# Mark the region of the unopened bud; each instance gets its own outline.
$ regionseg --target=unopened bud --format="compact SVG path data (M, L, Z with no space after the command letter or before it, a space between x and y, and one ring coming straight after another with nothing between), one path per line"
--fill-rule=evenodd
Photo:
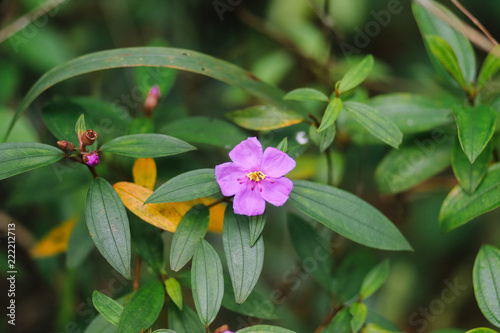
M57 141L57 144L60 149L66 152L70 152L74 150L75 149L75 145L73 143L66 141Z
M149 91L147 96L143 107L144 111L146 117L150 118L153 110L156 106L158 102L158 101L161 97L159 86L153 86Z
M92 145L95 141L97 138L97 134L94 130L90 129L88 130L82 134L81 139L83 144L87 146Z
M234 332L230 331L229 332L228 325L224 325L222 326L217 329L216 329L214 333L232 333Z
M83 154L82 158L85 163L90 166L97 166L100 162L99 156L97 152L95 151L91 153L89 153Z

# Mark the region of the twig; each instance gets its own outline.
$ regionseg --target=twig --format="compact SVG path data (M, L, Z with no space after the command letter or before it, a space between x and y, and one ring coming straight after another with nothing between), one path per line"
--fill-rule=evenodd
M16 20L6 27L0 31L0 43L1 43L9 38L14 34L20 31L32 22L56 8L68 0L49 0L40 5L28 13L21 17Z
M479 21L476 17L475 17L464 7L457 1L459 0L451 0L451 2L469 18L484 34L495 46L499 44L498 43L495 39L488 31Z
M344 305L337 307L335 307L331 313L327 314L322 323L314 332L315 333L319 333L328 325L338 312L344 308Z
M140 285L140 273L141 261L141 257L137 255L135 265L135 270L133 286L133 290L136 291L139 289Z

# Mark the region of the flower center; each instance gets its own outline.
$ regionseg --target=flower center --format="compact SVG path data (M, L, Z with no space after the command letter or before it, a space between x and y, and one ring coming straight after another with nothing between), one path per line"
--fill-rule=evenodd
M264 179L267 176L261 171L253 171L255 172L251 172L246 175L250 180L258 182Z

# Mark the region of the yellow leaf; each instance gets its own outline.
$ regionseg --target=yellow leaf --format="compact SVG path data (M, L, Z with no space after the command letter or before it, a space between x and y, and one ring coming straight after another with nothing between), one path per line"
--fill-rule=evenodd
M126 182L119 182L113 185L126 207L133 213L145 221L159 228L172 232L174 232L183 215L189 210L190 206L185 203L172 203L144 204L145 200L153 193L153 191L137 184Z
M170 203L148 204L144 205L145 201L154 191L132 183L126 182L120 182L113 185L126 207L134 214L143 220L157 227L171 232L175 232L177 226L184 214L193 206L197 204L202 204L209 205L215 202L215 199L207 197L184 202ZM223 218L226 204L222 203L210 207L210 214L209 231L220 233L222 232Z
M150 158L138 158L135 162L133 170L134 183L138 185L142 186L148 189L153 190L155 184L157 173L156 165L154 159Z
M34 246L31 250L31 254L34 258L38 258L52 256L66 251L69 238L72 230L78 218L74 217L54 228L44 237L38 242Z

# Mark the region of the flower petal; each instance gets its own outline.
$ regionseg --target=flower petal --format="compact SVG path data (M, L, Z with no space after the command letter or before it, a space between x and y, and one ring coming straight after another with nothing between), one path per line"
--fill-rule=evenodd
M260 167L263 153L261 144L256 137L251 137L236 145L233 149L229 154L229 156L234 163L245 168L249 171L258 171Z
M246 179L246 170L232 162L226 162L215 167L215 171L216 179L219 185L224 196L231 196L242 190L246 184L239 184L241 183L238 179L242 178Z
M276 178L281 177L291 171L295 167L296 163L294 160L285 153L278 149L271 147L269 147L264 151L261 166L261 170L265 175L269 177Z
M269 179L267 178L259 182L261 189L261 194L263 199L275 206L282 206L286 202L293 187L292 181L284 177L274 179Z
M237 214L251 216L260 215L264 213L265 209L265 201L262 197L260 192L256 185L255 188L253 182L248 182L243 190L239 192L234 196L233 205L234 213Z

